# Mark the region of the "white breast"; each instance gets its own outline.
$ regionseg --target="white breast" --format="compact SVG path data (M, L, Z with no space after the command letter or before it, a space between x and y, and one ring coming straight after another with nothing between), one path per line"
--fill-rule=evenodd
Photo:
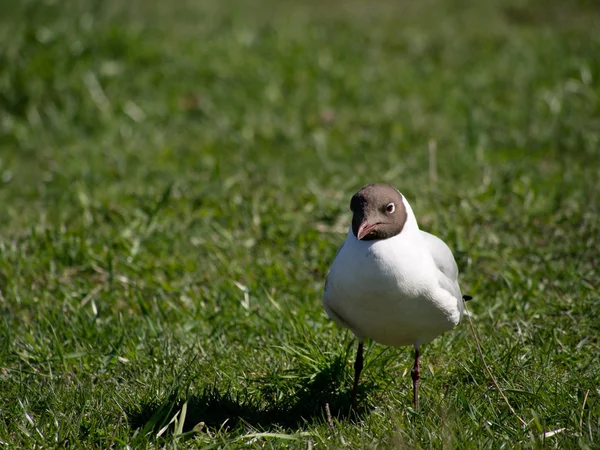
M388 345L419 345L429 342L442 333L455 327L460 320L459 302L454 295L440 287L438 280L440 272L423 242L415 220L414 227L407 227L398 235L388 239L373 241L359 241L350 231L329 272L323 299L325 310L332 319L352 330L359 339L368 337L380 343Z

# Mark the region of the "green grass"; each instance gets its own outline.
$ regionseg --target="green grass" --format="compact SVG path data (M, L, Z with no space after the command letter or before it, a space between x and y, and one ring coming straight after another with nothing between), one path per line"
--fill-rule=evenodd
M60 2L33 0L0 5L0 446L4 448L331 448L600 448L599 168L600 164L600 13L594 1L489 0L474 8L464 1L364 2L194 2L120 1ZM486 361L524 427L501 398L478 353L467 321L424 348L420 412L411 410L411 349L367 345L359 415L347 413L355 339L325 316L320 299L326 273L349 223L349 198L363 184L376 181L394 183L410 201L423 228L442 237L454 251L462 273L463 292L475 296L469 306ZM430 171L430 147L436 147L435 177Z

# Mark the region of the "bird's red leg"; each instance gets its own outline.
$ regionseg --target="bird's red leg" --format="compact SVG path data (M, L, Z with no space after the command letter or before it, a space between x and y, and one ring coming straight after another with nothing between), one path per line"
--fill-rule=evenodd
M358 346L355 363L354 365L355 373L353 387L351 396L351 400L352 408L356 410L356 401L359 381L360 375L363 368L363 347L364 345L362 341L359 341Z
M420 355L419 348L415 345L415 357L414 366L411 372L411 376L413 381L413 403L415 411L418 409L418 389L420 377L420 360L419 362Z

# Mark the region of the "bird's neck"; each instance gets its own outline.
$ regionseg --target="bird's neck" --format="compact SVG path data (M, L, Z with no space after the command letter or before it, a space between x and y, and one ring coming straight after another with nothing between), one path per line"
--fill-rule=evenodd
M406 221L402 230L402 234L406 234L406 235L419 232L419 227L416 218L410 205L403 195L402 201L403 201L407 216Z

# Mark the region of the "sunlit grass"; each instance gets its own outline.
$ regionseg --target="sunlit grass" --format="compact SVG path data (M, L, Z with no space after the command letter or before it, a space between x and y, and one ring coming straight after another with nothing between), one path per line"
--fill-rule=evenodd
M360 2L259 2L252 8L242 2L91 2L55 3L34 0L0 14L0 319L0 446L9 448L214 447L482 448L519 447L597 448L600 425L600 326L598 256L600 41L595 3L486 2L472 8L460 2L378 2L371 8ZM411 350L367 344L359 414L348 413L355 340L325 316L320 299L326 272L349 224L349 198L363 183L393 182L410 201L423 229L441 236L453 249L462 272L462 291L475 297L468 307L487 363L514 414L493 384L466 323L423 348L421 411L411 411Z

